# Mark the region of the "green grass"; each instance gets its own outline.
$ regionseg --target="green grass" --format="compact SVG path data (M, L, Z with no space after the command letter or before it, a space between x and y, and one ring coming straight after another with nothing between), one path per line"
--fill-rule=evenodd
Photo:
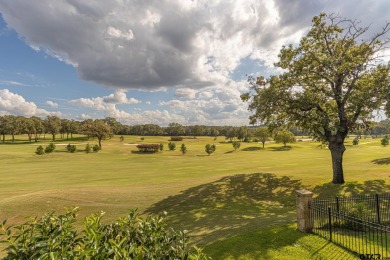
M201 137L177 142L177 151L168 151L169 137L147 137L142 141L138 136L125 136L124 142L120 142L119 137L103 141L103 151L87 154L81 151L87 143L96 144L98 140L87 140L82 137L76 137L72 141L58 140L56 152L38 157L34 152L38 144L50 144L50 139L30 144L25 136L18 136L15 143L0 144L1 183L0 194L0 219L7 218L10 225L24 222L28 216L40 215L51 210L62 211L64 207L81 206L81 217L102 210L106 212L105 221L111 221L126 214L129 208L138 208L140 212L155 213L168 212L168 223L177 228L188 230L194 244L205 247L205 251L216 259L265 259L269 256L281 259L291 259L295 256L303 259L307 256L325 257L328 253L349 254L323 239L297 232L292 224L295 220L295 198L293 193L297 189L307 188L315 192L316 196L335 196L341 194L357 194L389 191L390 147L380 147L380 139L363 139L358 146L351 146L352 138L348 141L344 161L345 178L347 183L343 185L330 185L332 175L330 153L328 149L321 149L316 142L298 142L286 148L274 143L266 144L265 149L255 143L242 143L240 149L236 150L220 136L215 142L212 137ZM165 151L155 154L139 154L134 146L138 143L165 143ZM209 157L203 147L208 143L217 145L217 151ZM67 143L76 144L79 151L73 154L66 152L65 147ZM179 150L181 143L185 143L188 150L184 156ZM282 238L270 244L266 243L277 237Z

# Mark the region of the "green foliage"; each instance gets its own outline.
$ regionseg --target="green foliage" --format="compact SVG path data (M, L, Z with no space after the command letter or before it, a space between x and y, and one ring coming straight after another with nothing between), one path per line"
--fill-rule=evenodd
M169 142L168 145L168 147L170 151L174 151L176 148L176 144L172 142Z
M123 142L124 140L124 136L122 136L124 135L120 136L120 141Z
M143 141L145 140L145 137L140 137L140 140Z
M281 130L283 131L278 131L275 136L274 139L276 143L283 143L285 147L287 144L288 143L295 143L296 141L296 139L293 133L287 130Z
M381 140L381 145L385 146L389 145L390 137L387 135L385 135Z
M232 144L232 145L234 149L235 150L239 149L241 145L241 143L237 141L233 141Z
M83 150L87 153L90 153L92 151L92 147L88 142L86 146L85 145L85 150Z
M102 149L101 146L97 145L96 143L92 148L94 152L97 152L101 150Z
M66 146L66 150L71 153L73 153L77 151L77 149L76 145L73 145L69 144Z
M104 212L92 214L84 219L83 228L79 233L75 227L77 208L67 210L65 214L57 215L53 212L46 214L39 219L35 218L14 228L5 226L6 220L0 225L3 242L7 244L6 253L6 259L209 259L200 249L190 250L188 246L188 238L184 232L167 227L164 221L164 216L155 216L149 215L144 218L140 217L136 210L131 210L127 216L119 218L116 222L107 224L101 223Z
M164 144L162 143L160 143L159 147L160 145L160 151L163 151L164 147Z
M268 129L264 127L260 127L256 129L254 133L254 136L258 138L257 140L261 142L264 149L265 143L265 142L269 140L270 138L270 133Z
M77 149L76 145L74 145L68 144L66 147L67 151L71 153L73 153L77 151Z
M49 154L47 153L52 153L55 149L56 147L54 143L50 143L47 147L46 145L45 152L45 153Z
M354 145L358 145L359 143L359 138L357 137L353 139L352 144Z
M384 63L376 62L379 54L387 45L378 39L389 31L389 23L381 31L368 39L364 40L368 28L361 27L356 20L344 19L335 15L329 15L322 13L312 19L312 27L298 45L285 46L280 50L279 61L275 65L285 72L267 79L263 77L250 77L249 81L252 86L250 93L241 94L242 101L249 101L249 108L253 113L250 117L251 123L261 122L267 125L272 129L294 126L304 129L318 141L327 141L332 154L333 172L333 183L344 183L342 160L345 149L344 141L349 132L360 127L366 127L367 123L373 121L371 114L385 105L390 114L390 76L390 63Z
M206 144L205 149L206 152L209 156L216 151L216 147L215 144Z
M142 152L149 152L153 153L158 152L160 148L160 144L140 144L138 145L137 146L138 150Z
M35 152L37 155L43 155L45 153L44 149L41 145L39 146L38 146Z
M181 151L183 155L187 152L187 149L184 143L181 145L180 151Z

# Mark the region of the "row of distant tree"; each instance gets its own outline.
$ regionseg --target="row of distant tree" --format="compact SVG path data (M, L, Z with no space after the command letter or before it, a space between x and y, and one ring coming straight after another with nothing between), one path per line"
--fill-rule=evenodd
M242 126L238 127L232 126L214 126L196 125L184 126L178 123L170 123L166 128L155 124L151 124L135 125L131 126L122 124L112 117L107 117L103 119L88 119L81 121L62 119L56 116L49 116L44 119L37 117L28 117L8 115L0 116L0 134L3 143L5 140L5 135L11 135L13 142L15 135L22 134L27 134L30 141L46 138L46 135L50 135L53 141L59 136L63 139L67 139L75 134L84 134L91 137L97 137L101 146L101 139L114 135L164 136L215 136L224 136L231 141L235 139L242 141L246 141L252 138L260 139L267 134L260 131L255 127ZM367 135L378 136L390 133L390 120L386 120L375 123L369 129L354 131L358 135ZM310 135L302 129L295 128L288 129L297 136L304 135Z

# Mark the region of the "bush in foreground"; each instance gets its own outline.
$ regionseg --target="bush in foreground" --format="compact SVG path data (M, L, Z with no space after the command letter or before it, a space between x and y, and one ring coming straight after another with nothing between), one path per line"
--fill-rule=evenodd
M72 208L62 215L57 215L53 212L45 215L39 219L35 218L14 228L5 226L5 220L1 225L2 242L7 244L6 250L7 255L6 259L209 259L200 249L195 248L191 251L187 245L189 239L185 233L166 226L163 216L154 216L148 215L145 219L141 218L135 210L131 210L127 216L120 218L115 223L105 224L101 222L104 212L94 214L85 218L82 229L75 229L77 208Z

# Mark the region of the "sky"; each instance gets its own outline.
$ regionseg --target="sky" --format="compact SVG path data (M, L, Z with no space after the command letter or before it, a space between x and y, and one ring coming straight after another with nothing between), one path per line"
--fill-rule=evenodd
M369 25L372 34L379 31L386 21L390 21L390 4L389 0L231 0L112 0L108 1L96 0L0 0L0 115L7 114L44 117L51 115L78 120L114 117L121 123L131 125L152 123L164 126L174 122L186 125L248 125L250 112L240 98L240 94L248 91L247 75L268 76L281 72L272 65L278 60L277 55L283 45L297 44L310 28L312 18L322 12L338 14L343 17L360 20L363 25Z

